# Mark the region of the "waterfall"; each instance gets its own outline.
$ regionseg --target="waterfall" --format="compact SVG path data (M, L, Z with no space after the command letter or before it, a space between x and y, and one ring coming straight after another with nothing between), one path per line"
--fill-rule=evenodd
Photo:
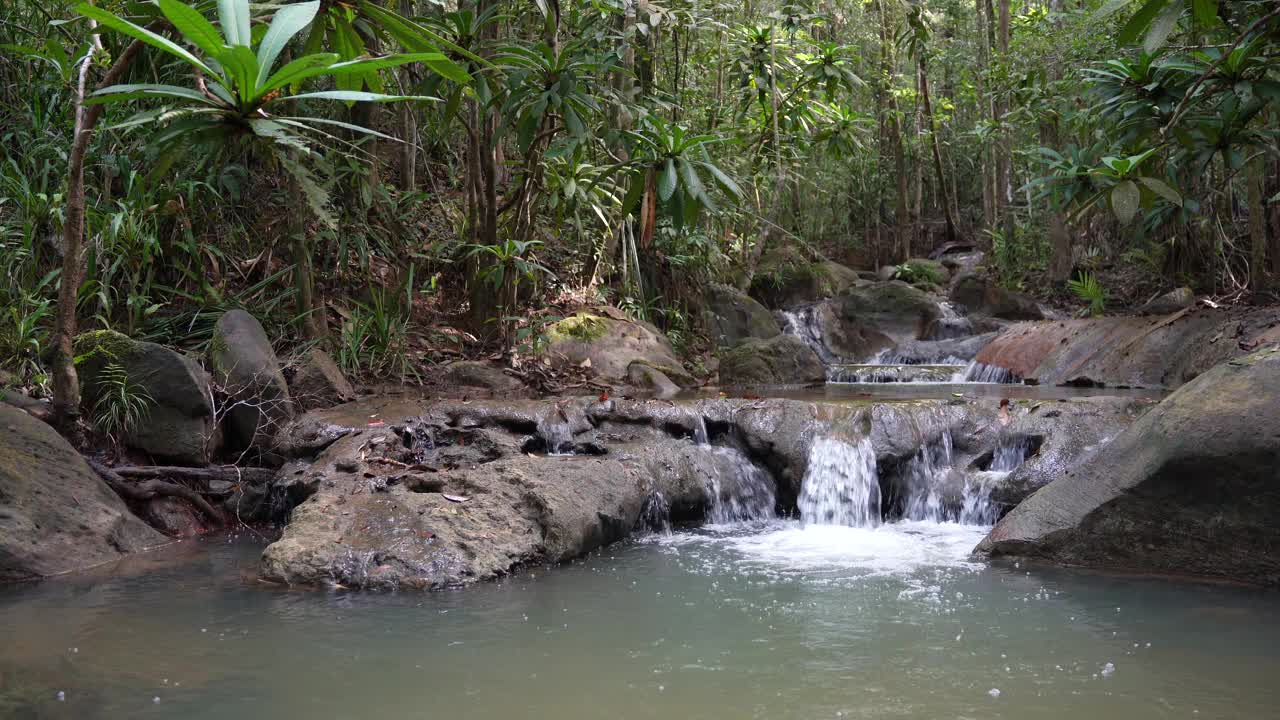
M1000 367L974 361L969 363L964 372L964 378L966 382L1009 384L1021 383L1022 379L1010 370Z
M1024 436L1007 439L1002 438L998 443L993 455L991 463L987 469L993 472L1010 472L1022 464L1031 453L1032 449L1031 440Z
M711 502L706 518L713 524L725 524L763 520L774 517L776 501L774 483L771 476L753 463L742 453L734 449L725 447L708 448L716 461L708 482L708 492Z
M702 415L699 413L694 415L695 421L693 433L694 435L694 440L697 445L704 446L709 445L709 436L705 421Z
M830 437L815 438L810 450L807 467L797 504L802 520L807 523L871 528L880 524L881 497L874 450L869 440L864 438L855 443Z
M646 500L637 524L642 529L653 533L670 534L671 530L670 505L661 491L655 489Z
M949 383L964 382L964 365L888 364L842 364L827 366L827 382L832 383Z
M545 451L548 455L574 455L573 444L573 435L571 427L567 422L557 422L547 416L539 417L536 429L537 435L543 440Z
M968 525L994 525L999 509L990 502L990 495L994 482L1004 477L1008 472L962 472L954 469L954 448L950 433L944 433L939 441L922 447L906 466L901 476L907 493L903 517L909 520L936 522L952 522Z
M910 461L904 473L908 496L904 514L905 519L941 522L946 519L943 495L950 473L953 456L953 444L949 431L938 442L924 445Z
M816 315L820 310L820 305L813 304L792 310L784 310L780 312L783 320L783 330L787 334L798 338L814 350L824 364L828 364L839 361L837 357L829 350L823 337L821 326L817 320Z
M951 301L940 301L938 305L941 316L930 324L926 340L942 340L966 337L973 335L973 326L970 319L957 310L956 306Z

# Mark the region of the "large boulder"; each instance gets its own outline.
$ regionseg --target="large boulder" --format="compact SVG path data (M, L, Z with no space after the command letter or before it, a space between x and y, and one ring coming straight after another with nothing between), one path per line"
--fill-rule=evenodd
M703 310L703 322L709 337L717 347L726 348L732 347L749 338L770 338L781 334L781 330L768 309L742 291L727 285L713 284L708 289L705 296L706 304Z
M976 550L991 555L1035 558L1063 564L1137 571L1208 576L1272 585L1280 584L1280 443L1280 349L1272 347L1216 366L1172 394L1081 465L1066 468L1058 478L1022 502L998 524Z
M762 258L750 284L749 294L768 307L778 309L813 302L837 295L860 281L856 271L838 263L822 258L815 260L811 259L792 246L784 246L770 251Z
M788 335L781 335L765 340L757 339L749 340L726 352L721 356L719 370L721 385L764 385L797 384L823 381L825 377L825 366L813 349L798 338Z
M631 364L638 362L657 369L682 387L691 387L697 382L683 367L667 338L655 327L649 323L583 313L579 313L551 325L545 332L550 342L545 355L554 362L570 366L588 367L598 376L613 380L626 380Z
M1015 324L980 351L974 360L983 365L1002 368L1030 382L1053 384L1175 388L1219 363L1248 353L1251 349L1280 341L1280 307L1266 307L1246 309L1201 309L1165 317L1113 317Z
M850 288L838 299L840 303L840 317L845 324L872 328L898 341L922 338L931 322L940 317L941 312L937 302L924 292L900 281L891 281Z
M578 405L477 403L455 408L425 409L422 419L343 437L326 450L303 476L313 478L312 494L294 510L282 537L263 552L262 573L266 579L292 584L336 583L347 587L441 589L498 577L526 564L564 561L636 532L651 498L662 496L674 513L698 515L709 503L707 475L717 473L720 463L689 440L629 422L608 428L608 450L593 442L581 443L599 454L593 457L556 457L527 451L526 423L541 425L547 412L584 418L578 433L595 434Z
M288 384L289 394L297 409L304 411L317 408L328 407L355 399L355 390L343 372L329 354L317 348L312 348L294 362L293 376Z
M965 307L971 313L977 313L1007 320L1039 320L1045 317L1036 300L1024 294L1002 288L983 275L976 273L968 273L958 277L952 285L950 299L954 302Z
M294 407L279 361L263 328L256 318L241 309L223 313L215 325L208 355L215 382L226 398L225 431L228 444L237 449L269 446L278 430L294 416Z
M1141 315L1169 315L1194 306L1196 301L1194 292L1188 287L1179 287L1155 298L1143 305L1137 312Z
M499 365L484 361L456 361L442 368L441 380L448 385L486 392L495 397L527 397L530 391L521 380L509 374Z
M134 340L115 331L105 330L85 333L76 338L75 347L85 406L91 417L108 402L111 391L119 392L122 378L127 392L133 392L144 398L147 409L145 416L128 427L122 440L128 446L169 461L193 464L206 464L219 445L220 437L215 417L209 377L194 360L157 344Z
M49 426L8 405L0 404L0 582L22 581L58 575L115 561L128 553L163 544L168 540L131 514L118 496L96 475L79 454Z

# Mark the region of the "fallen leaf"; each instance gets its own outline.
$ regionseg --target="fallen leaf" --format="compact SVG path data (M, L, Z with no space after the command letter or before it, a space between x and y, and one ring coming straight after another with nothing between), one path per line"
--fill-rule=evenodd
M447 494L441 494L445 499L451 502L458 503L464 503L470 499L464 496L459 496Z

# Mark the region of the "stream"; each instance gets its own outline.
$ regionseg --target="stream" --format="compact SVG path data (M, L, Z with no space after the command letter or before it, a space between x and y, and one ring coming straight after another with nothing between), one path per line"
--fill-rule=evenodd
M1280 596L1227 586L975 564L966 557L986 527L908 520L874 527L815 526L777 519L652 535L613 546L551 571L540 567L460 592L391 594L284 590L252 579L262 542L252 537L209 537L132 559L110 577L86 576L0 590L0 718L502 718L1075 718L1270 717L1280 699Z

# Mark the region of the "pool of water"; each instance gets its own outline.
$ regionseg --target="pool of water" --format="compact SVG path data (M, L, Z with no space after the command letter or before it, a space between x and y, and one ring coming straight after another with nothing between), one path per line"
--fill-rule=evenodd
M1093 388L991 383L897 382L893 383L832 383L810 386L779 386L760 389L758 395L771 398L783 398L816 402L861 402L965 398L982 399L1066 400L1089 397L1126 397L1140 399L1160 400L1169 393L1162 389ZM730 389L728 393L730 397L755 396L755 392ZM687 397L699 397L691 393Z
M966 556L986 528L934 523L896 523L873 529L802 526L792 520L666 534L614 546L564 567L531 569L503 581L456 592L383 594L290 590L259 584L252 575L262 544L254 538L212 538L174 546L109 574L0 589L0 718L271 718L275 719L508 718L921 718L1264 718L1280 713L1280 596L1250 589L977 564Z

